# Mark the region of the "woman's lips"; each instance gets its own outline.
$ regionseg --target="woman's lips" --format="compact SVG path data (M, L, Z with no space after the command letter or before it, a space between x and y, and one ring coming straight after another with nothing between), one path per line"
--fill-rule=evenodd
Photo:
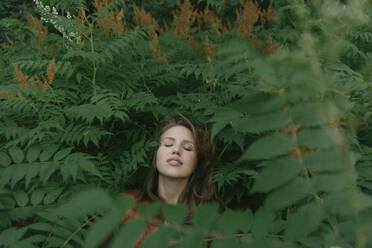
M173 166L181 166L183 164L181 160L177 158L171 158L167 160L167 163Z

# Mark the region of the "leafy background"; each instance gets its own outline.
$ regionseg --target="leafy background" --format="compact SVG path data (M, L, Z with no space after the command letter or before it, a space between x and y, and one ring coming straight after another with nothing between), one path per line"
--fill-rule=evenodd
M0 7L0 242L2 247L98 247L108 236L112 237L111 247L133 247L160 209L167 223L146 239L143 247L205 247L208 243L213 247L372 247L372 241L372 194L371 93L372 10L370 1L215 1L211 0L185 1L151 1L103 0L89 1L49 0L30 2L5 0ZM183 205L146 204L139 207L140 216L124 224L120 221L134 204L133 200L120 194L124 189L137 188L142 184L157 144L153 136L157 121L174 110L183 113L199 126L211 126L211 136L217 147L216 167L213 177L216 187L215 201L224 208L224 214L218 218L218 204L205 204L195 210L191 225L182 225L188 209Z

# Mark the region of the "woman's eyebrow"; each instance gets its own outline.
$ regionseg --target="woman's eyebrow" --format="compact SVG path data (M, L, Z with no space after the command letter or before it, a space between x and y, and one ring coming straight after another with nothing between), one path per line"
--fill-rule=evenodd
M190 143L194 144L194 142L190 140L184 140L181 142L186 143ZM175 141L175 138L171 137L165 137L162 139L169 139L173 141Z

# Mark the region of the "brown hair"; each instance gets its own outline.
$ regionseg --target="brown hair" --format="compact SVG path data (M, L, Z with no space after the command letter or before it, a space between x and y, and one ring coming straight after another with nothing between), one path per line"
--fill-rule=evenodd
M159 123L156 134L156 138L159 140L162 134L170 128L172 127L181 125L189 129L193 135L196 143L197 163L194 172L190 177L181 196L180 201L188 205L189 208L192 212L195 207L204 202L211 200L213 193L212 174L214 166L214 146L210 143L209 136L207 129L196 128L186 117L178 113L165 119ZM157 194L158 180L158 172L156 168L156 151L153 156L152 167L148 175L142 196L144 198L148 198L153 201L157 200L161 200Z

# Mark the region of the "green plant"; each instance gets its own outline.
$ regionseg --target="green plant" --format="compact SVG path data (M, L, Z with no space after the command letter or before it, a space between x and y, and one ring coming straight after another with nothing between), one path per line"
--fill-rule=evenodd
M143 246L162 247L173 241L177 247L200 247L211 241L211 247L369 247L371 243L371 184L370 127L370 42L371 22L368 16L372 8L367 1L355 1L346 5L330 1L301 1L279 0L263 10L252 1L231 4L224 14L220 7L228 2L199 1L198 9L187 2L165 1L169 14L164 15L160 5L145 3L145 9L136 9L126 1L97 1L88 6L83 2L60 1L53 13L52 2L39 2L40 19L28 14L28 24L6 26L24 35L0 50L0 220L0 247L96 247L111 234L113 247L132 247L160 210L168 225L161 224L157 231L147 238ZM216 185L216 200L226 210L219 218L217 204L199 206L194 212L191 226L181 225L187 213L186 206L155 203L139 205L140 216L124 224L121 220L134 203L130 198L119 196L122 190L140 186L157 144L153 136L156 122L170 112L181 111L196 124L211 126L211 137L217 145L216 169L213 178ZM10 21L1 19L0 28ZM205 5L211 9L201 9Z

